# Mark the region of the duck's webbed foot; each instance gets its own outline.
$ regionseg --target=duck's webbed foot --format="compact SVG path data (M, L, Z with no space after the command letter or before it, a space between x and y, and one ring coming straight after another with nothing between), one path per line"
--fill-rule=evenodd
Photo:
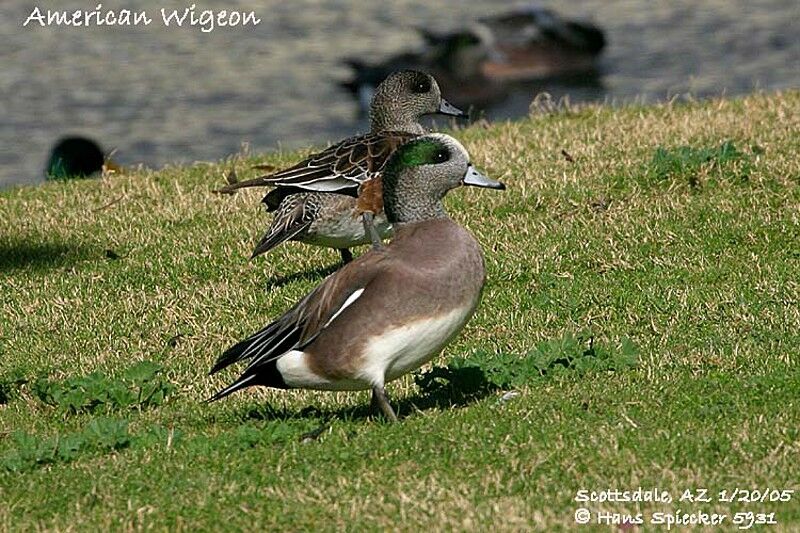
M399 420L390 404L384 388L383 386L376 386L372 388L371 410L375 410L379 408L390 422L396 422Z

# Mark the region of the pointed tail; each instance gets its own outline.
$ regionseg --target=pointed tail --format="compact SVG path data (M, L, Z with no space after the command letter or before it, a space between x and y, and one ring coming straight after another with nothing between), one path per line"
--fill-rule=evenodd
M206 403L210 403L223 398L239 390L255 383L250 383L255 379L256 375L251 375L247 376L242 376L229 386L213 395L212 397L206 400Z
M268 181L273 175L266 175L246 180L240 181L226 185L218 189L213 190L214 193L232 195L238 190L244 188L256 187L275 186Z
M286 227L281 224L276 220L270 228L268 232L264 235L255 248L252 253L251 260L269 251L280 244L297 236L308 229L311 224L311 221Z
M229 386L221 390L208 399L205 403L210 403L223 398L241 389L256 385L260 385L270 387L284 389L288 388L277 366L277 361L280 357L271 357L247 368L242 375ZM222 361L227 352L220 359L210 373L211 374L233 362L242 358L236 359L235 356L233 361ZM234 348L250 344L250 338L249 340L238 344ZM238 352L237 356L241 356L241 351Z

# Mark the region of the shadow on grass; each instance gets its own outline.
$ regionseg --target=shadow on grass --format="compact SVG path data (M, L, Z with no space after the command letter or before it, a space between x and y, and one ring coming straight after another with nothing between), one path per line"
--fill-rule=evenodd
M306 281L315 280L329 275L337 270L342 266L340 262L333 265L325 267L318 267L314 269L298 272L283 276L272 278L265 285L265 289L268 290L281 287L296 281Z
M34 237L23 240L9 241L0 241L0 272L31 268L39 270L64 266L73 264L85 259L90 255L89 250L82 246L66 243L41 241Z
M397 401L391 400L391 384L386 388L390 398L390 402L401 420L415 411L426 411L432 409L446 409L463 407L476 402L494 393L498 388L486 378L484 371L475 365L453 369L448 367L436 367L430 371L415 377L416 382L420 389L419 394ZM371 411L369 404L355 405L334 410L322 410L314 406L308 406L297 412L265 404L258 407L252 407L243 412L241 416L242 420L282 420L315 419L327 420L332 419L355 420L383 416Z

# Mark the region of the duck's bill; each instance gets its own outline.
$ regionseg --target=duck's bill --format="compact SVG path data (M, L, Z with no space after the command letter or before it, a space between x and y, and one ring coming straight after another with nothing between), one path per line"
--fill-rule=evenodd
M438 113L440 114L452 116L459 117L467 117L468 115L463 111L453 105L443 98L442 97Z
M506 186L501 182L493 180L478 171L471 165L469 165L467 172L462 180L463 185L495 189L500 190L505 190Z

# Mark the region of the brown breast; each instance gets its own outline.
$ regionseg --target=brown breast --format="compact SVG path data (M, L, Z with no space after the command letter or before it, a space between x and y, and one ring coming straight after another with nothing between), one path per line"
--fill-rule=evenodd
M383 210L383 191L381 178L377 177L366 181L360 185L357 203L358 214L366 212L371 212L374 216Z

